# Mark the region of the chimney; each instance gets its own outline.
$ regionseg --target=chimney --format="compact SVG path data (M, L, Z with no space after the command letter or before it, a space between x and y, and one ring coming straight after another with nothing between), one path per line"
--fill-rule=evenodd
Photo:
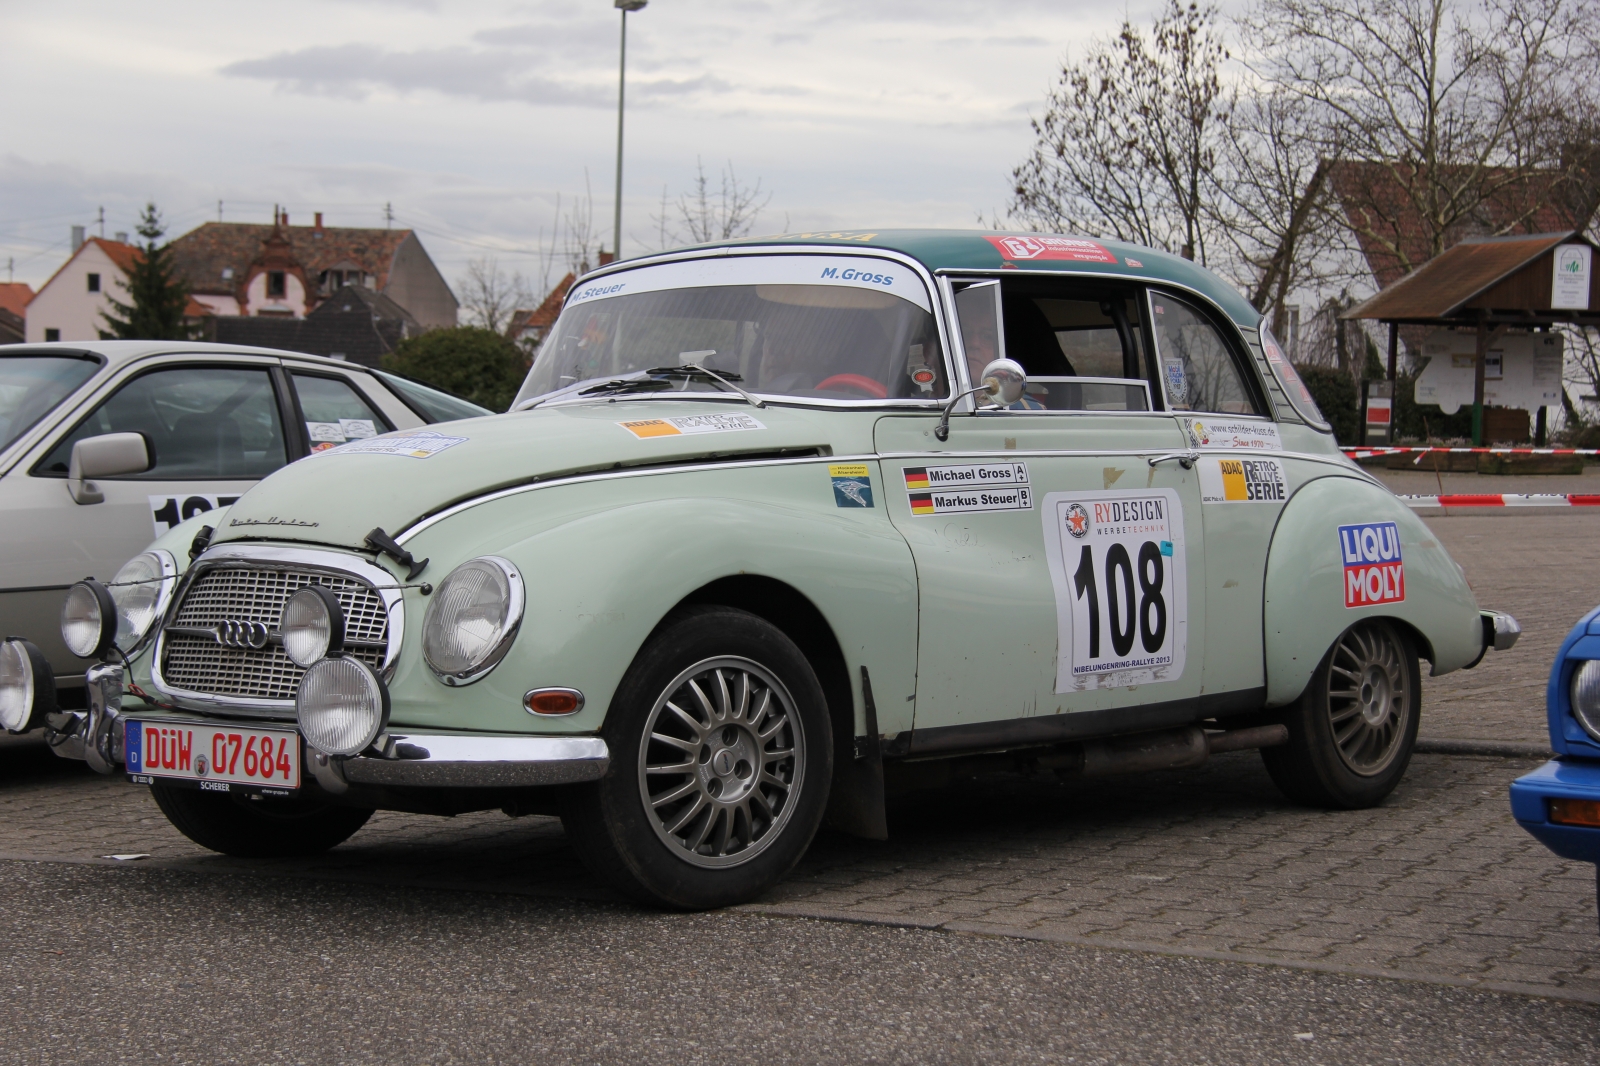
M324 235L323 216L321 211L314 213L314 228L313 239L321 239Z
M71 248L74 253L80 248L85 241L85 226L81 225L73 225L71 228Z
M602 267L611 263L615 260L615 253L603 250L599 250L598 255L598 266Z
M119 243L127 244L128 242L129 233L126 231L119 231L114 234L115 240Z

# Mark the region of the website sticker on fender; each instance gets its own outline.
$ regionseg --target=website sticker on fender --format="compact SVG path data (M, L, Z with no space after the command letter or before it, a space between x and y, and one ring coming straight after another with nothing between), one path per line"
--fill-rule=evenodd
M1287 498L1285 463L1273 458L1257 457L1224 458L1202 457L1199 464L1201 499L1202 504L1235 503L1283 503Z
M1144 491L1047 493L1042 508L1047 559L1057 608L1058 652L1055 692L1063 693L1179 680L1184 671L1187 633L1187 577L1182 502L1174 489L1153 489Z

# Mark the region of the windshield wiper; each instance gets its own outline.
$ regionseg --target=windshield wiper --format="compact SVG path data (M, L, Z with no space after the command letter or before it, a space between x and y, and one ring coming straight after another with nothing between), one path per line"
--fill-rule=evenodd
M687 380L706 379L720 384L737 393L753 406L759 409L765 407L765 403L735 383L743 380L742 375L732 371L713 371L702 364L690 362L674 367L653 368L646 374L679 377ZM716 354L715 350L680 353L680 358L698 356L708 358Z
M593 384L579 390L578 395L585 396L610 394L615 395L634 392L653 392L671 389L674 381L696 381L719 384L736 393L753 406L764 409L765 403L734 383L742 380L742 375L732 371L713 371L699 364L689 363L670 367L658 367L619 378ZM686 352L684 356L713 356L714 352Z
M643 391L658 391L672 388L671 382L664 379L652 379L645 376L625 379L613 379L589 386L578 391L578 395L583 396Z

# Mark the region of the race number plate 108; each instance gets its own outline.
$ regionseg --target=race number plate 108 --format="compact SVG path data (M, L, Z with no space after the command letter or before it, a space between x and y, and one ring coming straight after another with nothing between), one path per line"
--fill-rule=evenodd
M1187 582L1183 516L1179 494L1167 488L1141 491L1047 494L1043 508L1048 559L1057 609L1058 633L1057 693L1173 681L1183 675L1187 633Z
M298 733L263 729L215 726L178 720L129 720L126 727L125 762L126 772L135 780L146 784L155 779L189 782L204 790L233 791L236 786L273 792L299 789L301 774L301 748Z

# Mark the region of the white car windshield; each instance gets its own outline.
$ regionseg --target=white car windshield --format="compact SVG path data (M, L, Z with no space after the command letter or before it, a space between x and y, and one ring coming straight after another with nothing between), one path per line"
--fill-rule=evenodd
M97 371L100 365L97 360L83 356L44 354L35 352L0 356L0 450L6 448Z
M558 393L568 396L632 393L732 393L734 386L754 394L810 399L873 401L940 398L949 395L946 372L930 301L921 279L911 269L889 260L847 256L739 256L665 264L605 275L578 285L540 350L513 407ZM712 374L688 373L687 367L702 367Z

